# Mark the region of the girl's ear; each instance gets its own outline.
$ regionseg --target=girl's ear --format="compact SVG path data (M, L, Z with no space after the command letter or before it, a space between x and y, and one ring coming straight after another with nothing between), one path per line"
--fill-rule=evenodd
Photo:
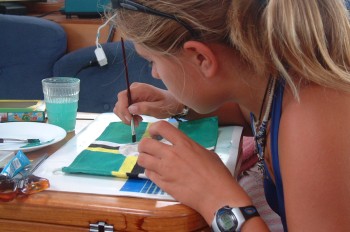
M196 41L189 41L185 43L183 47L186 53L187 51L190 56L190 60L191 58L194 63L194 64L198 66L205 77L210 77L214 76L217 71L218 67L218 60L212 49L203 43Z

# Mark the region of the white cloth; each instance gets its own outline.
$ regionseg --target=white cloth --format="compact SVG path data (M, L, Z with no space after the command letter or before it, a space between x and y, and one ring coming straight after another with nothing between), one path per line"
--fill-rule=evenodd
M263 177L262 172L258 170L257 163L251 168L244 172L246 173L239 178L239 183L242 187L247 193L253 201L253 204L257 209L261 217L265 222L269 228L273 232L283 232L283 226L279 215L274 212L270 207L267 202L265 197L263 183Z

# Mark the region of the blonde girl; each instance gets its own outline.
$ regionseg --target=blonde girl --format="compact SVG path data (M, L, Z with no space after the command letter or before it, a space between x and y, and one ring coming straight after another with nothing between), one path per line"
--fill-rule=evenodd
M119 93L114 112L128 125L133 114L138 124L144 114L165 118L182 112L185 106L190 109L187 120L217 114L221 124L239 124L244 126L246 135L253 135L256 139L260 167L263 173L266 198L269 204L281 217L285 231L350 231L350 148L349 144L350 126L350 32L349 14L343 0L168 0L148 1L112 0L116 16L114 20L122 36L134 42L137 52L151 63L153 77L162 79L169 91L162 90L143 84L132 84L133 105L128 106L126 91ZM249 196L239 185L216 156L196 144L168 123L162 121L150 127L150 134L165 137L172 145L163 144L154 139L143 139L139 146L139 164L144 167L149 178L179 201L198 211L215 231L267 231L268 227L258 214L245 215L236 222L227 220L236 227L221 222L220 214L225 206L237 217L239 208L255 209Z

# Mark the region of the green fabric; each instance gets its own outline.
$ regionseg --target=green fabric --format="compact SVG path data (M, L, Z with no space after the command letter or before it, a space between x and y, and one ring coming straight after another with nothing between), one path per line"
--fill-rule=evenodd
M95 175L99 175L110 176L111 174L111 170L118 170L125 160L125 156L120 154L115 154L103 152L84 150L74 161L69 167L64 167L62 170L67 173L83 173Z
M127 144L132 144L131 137L131 131L129 126L121 122L111 122L100 136L77 156L75 160L67 167L63 167L61 171L68 173L80 173L96 175L115 176L124 178L133 177L138 177L138 175L144 173L144 168L137 166L137 158L135 155L127 154L120 154L119 151L120 146ZM178 127L179 129L199 144L208 149L213 149L216 144L218 136L218 119L214 117L196 120L179 122ZM142 122L136 129L137 141L140 141L143 137L148 135L148 126L152 123ZM116 145L112 146L108 143L103 142L109 142L116 143Z
M97 139L97 141L106 141L113 142L121 144L125 144L132 143L131 134L131 127L121 122L112 122ZM141 122L138 127L134 128L137 136L137 141L140 141L142 137L140 135L144 134L149 123L143 122Z
M209 118L205 118L197 120L180 122L178 128L193 140L195 141L204 147L208 148L215 147L216 145L217 140L218 136L218 118L216 117L211 117Z

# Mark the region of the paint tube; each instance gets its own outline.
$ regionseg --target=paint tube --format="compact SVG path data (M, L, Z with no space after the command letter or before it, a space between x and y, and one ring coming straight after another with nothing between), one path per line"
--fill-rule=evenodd
M18 151L16 155L10 160L1 172L1 175L4 175L10 177L8 178L12 178L15 176L20 172L28 165L30 164L30 161L22 151Z

